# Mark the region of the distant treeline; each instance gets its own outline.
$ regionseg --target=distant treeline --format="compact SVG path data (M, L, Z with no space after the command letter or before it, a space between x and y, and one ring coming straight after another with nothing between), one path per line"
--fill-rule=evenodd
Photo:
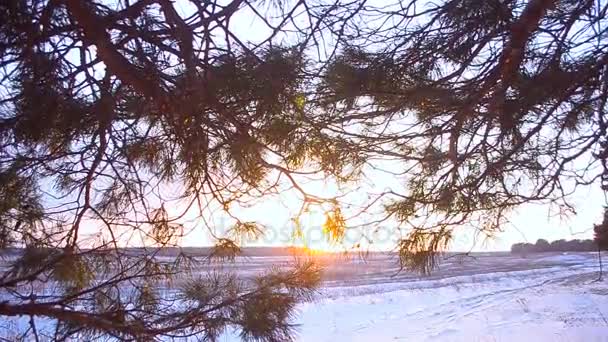
M245 257L268 256L291 256L299 254L306 254L307 250L301 247L243 247L240 255ZM183 254L194 257L201 256L208 256L213 252L213 247L183 247L179 248L175 247L164 247L160 248L156 248L156 256L176 256ZM0 248L0 256L13 255L17 255L24 252L24 248L12 247L10 248ZM144 249L136 247L119 248L119 250L123 252L135 255L144 253ZM146 248L147 254L155 248ZM57 253L61 251L60 249L56 249Z
M512 245L511 249L511 253L524 253L547 252L566 252L573 251L571 252L593 251L597 251L597 245L592 239L581 240L577 239L573 240L568 240L562 239L554 241L550 243L544 239L539 239L535 244L529 243L517 243Z

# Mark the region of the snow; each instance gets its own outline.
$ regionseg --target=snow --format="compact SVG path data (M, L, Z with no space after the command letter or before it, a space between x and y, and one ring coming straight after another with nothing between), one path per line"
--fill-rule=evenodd
M552 283L554 273L537 276L514 277L509 280L502 275L496 278L497 282L463 283L418 289L396 291L352 297L344 297L305 304L301 307L301 341L396 341L400 340L415 341L538 341L608 341L608 322L603 320L608 314L608 296L590 292L592 286L565 285L560 282Z
M596 282L597 274L595 261L590 254L540 256L531 259L520 259L531 264L539 263L547 266L526 270L491 272L478 274L446 276L438 279L391 282L388 276L383 283L377 276L368 284L353 286L329 286L322 289L316 301L299 305L299 320L300 328L297 341L379 341L581 341L608 341L608 281ZM225 336L225 341L233 341L235 337Z
M445 260L433 275L425 277L404 273L397 273L393 258L386 256L372 257L363 264L358 260L325 260L326 270L323 285L313 302L299 304L296 323L300 325L297 341L312 342L455 341L534 341L608 341L608 279L597 283L597 256L593 253L549 253L524 256L506 254L498 255L483 255L458 261L452 258ZM288 262L285 258L257 258L223 266L242 275L255 274L267 267ZM228 330L219 341L229 342L238 341L238 333ZM24 319L6 324L25 323Z

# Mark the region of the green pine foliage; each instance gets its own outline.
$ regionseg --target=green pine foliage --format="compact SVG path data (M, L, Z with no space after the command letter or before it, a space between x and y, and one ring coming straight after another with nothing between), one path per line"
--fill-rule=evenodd
M261 198L275 191L268 181L269 175L278 170L287 174L316 158L316 150L331 138L307 123L303 112L307 105L307 62L299 44L244 44L238 33L218 36L230 17L245 6L236 1L227 5L193 9L194 17L183 18L170 1L117 2L111 5L100 2L27 0L0 4L0 76L2 80L0 122L0 246L11 255L0 278L0 290L5 301L0 304L0 316L36 316L55 324L35 327L36 321L19 333L25 339L90 339L150 340L181 337L215 340L227 329L239 329L244 340L283 341L293 338L295 304L310 299L319 281L319 269L309 264L274 271L248 283L223 272L201 280L194 275L201 262L231 261L242 251L236 240L259 238L264 229L255 222L238 222L226 236L217 236L209 261L181 254L169 258L160 256L165 248L180 246L187 231L174 207L200 208L199 223L218 205L225 212L249 198ZM340 176L348 162L323 161L328 173ZM261 22L273 17L263 3L258 4ZM20 294L24 288L34 289L31 297ZM285 155L284 162L274 163L277 155Z
M22 0L0 2L0 248L13 254L0 275L0 316L36 316L55 322L55 329L40 332L34 325L21 332L24 340L42 338L147 340L184 337L214 340L226 329L237 328L245 341L282 341L294 339L294 309L299 301L310 299L319 283L319 269L309 263L272 271L248 282L224 273L201 278L193 275L199 262L234 261L242 252L240 241L263 237L267 227L240 217L240 210L285 195L302 204L293 214L294 237L304 237L303 214L324 209L323 232L330 243L342 243L350 229L361 229L364 237L390 225L397 240L398 264L404 269L429 273L462 226L476 229L476 237L491 237L502 229L512 209L529 202L549 203L574 214L569 195L584 185L608 188L607 94L608 46L605 37L606 6L600 0L446 0L422 3L414 0L380 4L286 1L231 0L220 4L184 0L184 8L171 1ZM214 242L210 257L204 261L182 253L172 259L162 255L167 249L184 244L193 225L207 229ZM209 219L218 215L230 218L231 229L220 235ZM255 21L255 35L234 27L243 15ZM312 191L307 185L316 181L337 189L335 194ZM393 179L391 186L375 186L380 177ZM602 226L596 226L596 240L604 247ZM28 296L17 289L32 289Z
M608 210L604 210L603 220L601 224L594 225L594 240L597 245L598 249L604 250L608 249Z

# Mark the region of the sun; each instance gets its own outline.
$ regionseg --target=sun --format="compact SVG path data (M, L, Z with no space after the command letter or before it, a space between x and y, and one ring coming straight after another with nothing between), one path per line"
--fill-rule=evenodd
M339 254L345 251L340 248L333 247L325 248L313 248L301 246L293 246L294 250L294 254L299 256L315 258Z

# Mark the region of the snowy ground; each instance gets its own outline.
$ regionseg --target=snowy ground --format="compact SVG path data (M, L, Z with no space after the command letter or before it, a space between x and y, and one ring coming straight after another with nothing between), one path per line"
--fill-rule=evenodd
M350 261L337 262L328 268L327 280L316 302L302 304L299 309L300 341L476 341L608 341L608 280L596 283L597 274L596 255L591 253L573 254L540 254L524 258L507 255L482 255L475 259L448 259L434 276L423 278L402 274L395 276L387 260L374 260L363 264ZM224 341L232 341L233 337L225 336Z
M425 277L397 270L395 256L373 254L364 259L322 256L317 257L324 266L323 284L313 302L300 304L298 308L299 341L307 342L408 341L511 341L521 342L566 341L608 341L608 277L602 282L597 282L597 257L595 253L554 253L530 255L523 257L502 253L484 253L469 257L449 256L433 274ZM272 266L288 265L294 262L292 257L239 257L236 262L219 265L222 269L237 273L245 277L259 273ZM227 332L220 340L224 342L238 341L236 332ZM205 273L218 264L200 267L200 272ZM0 337L3 329L0 323Z

